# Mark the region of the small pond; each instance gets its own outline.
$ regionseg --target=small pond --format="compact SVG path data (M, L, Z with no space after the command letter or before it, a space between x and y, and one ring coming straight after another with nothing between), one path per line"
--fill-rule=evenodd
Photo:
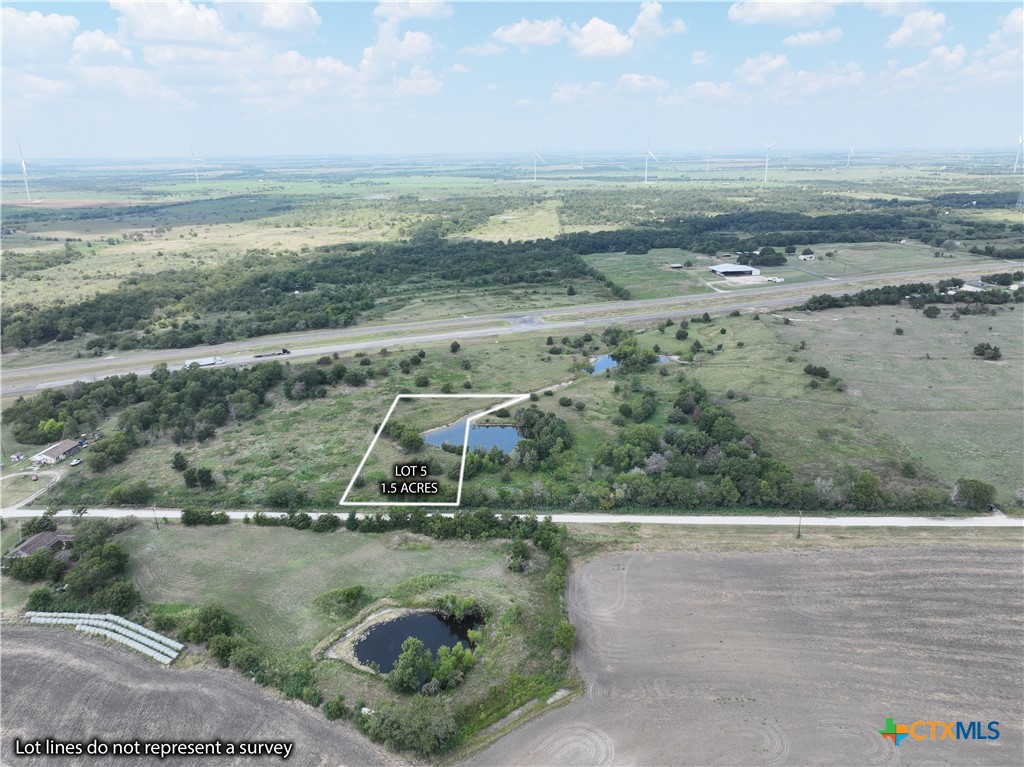
M375 662L383 674L392 671L401 652L401 645L410 636L420 639L428 650L435 655L441 646L452 646L457 643L469 649L468 630L477 628L480 624L468 622L447 621L432 612L417 612L383 623L372 626L364 637L354 644L353 650L359 662L367 666Z
M593 375L618 366L618 362L612 358L608 353L597 357L593 363ZM669 357L664 355L659 355L658 360L659 363L664 363L669 361Z
M523 438L515 426L497 425L481 425L475 424L470 427L469 438L469 450L480 448L488 452L494 446L507 453L511 454L517 443ZM462 445L465 433L466 418L448 426L423 433L424 440L429 444L440 447L445 442L460 446Z

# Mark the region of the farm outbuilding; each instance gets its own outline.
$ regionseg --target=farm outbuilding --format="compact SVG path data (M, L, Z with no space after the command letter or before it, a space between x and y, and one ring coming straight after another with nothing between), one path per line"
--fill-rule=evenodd
M75 536L53 531L44 531L31 536L13 549L4 559L9 560L23 557L27 557L44 548L48 548L55 552L62 552L68 550L72 544Z
M51 446L32 457L31 461L52 465L64 459L79 450L81 446L79 442L75 440L65 440Z
M707 270L723 277L752 276L756 276L760 275L760 269L745 265L727 264L710 265Z

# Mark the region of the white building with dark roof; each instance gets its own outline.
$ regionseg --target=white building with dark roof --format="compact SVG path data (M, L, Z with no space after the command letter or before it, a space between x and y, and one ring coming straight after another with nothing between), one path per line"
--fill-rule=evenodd
M52 465L63 460L74 453L78 451L81 447L78 441L74 440L63 440L34 455L31 459L34 462Z

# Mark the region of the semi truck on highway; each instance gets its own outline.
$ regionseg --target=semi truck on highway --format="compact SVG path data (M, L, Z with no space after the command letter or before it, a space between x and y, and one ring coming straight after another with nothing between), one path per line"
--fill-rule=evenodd
M188 360L185 364L185 368L194 364L203 367L225 364L226 360L218 356L213 357L203 358Z

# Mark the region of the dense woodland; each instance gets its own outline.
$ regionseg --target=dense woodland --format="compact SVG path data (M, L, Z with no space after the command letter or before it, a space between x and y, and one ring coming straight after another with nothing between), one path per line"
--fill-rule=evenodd
M493 286L567 285L586 280L600 284L610 298L629 299L629 292L583 262L581 255L606 252L644 253L653 248L681 248L707 254L758 251L756 266L784 262L784 256L766 257L761 250L801 245L912 239L943 247L959 238L1003 240L1021 228L998 221L963 221L927 205L880 201L871 211L825 213L821 215L761 210L707 215L684 215L666 210L618 230L565 234L553 239L500 243L448 238L482 223L508 200L500 198L441 212L454 203L415 202L433 217L412 227L403 243L343 244L318 248L308 253L252 251L236 262L210 270L184 270L132 276L115 290L81 302L45 307L26 304L3 307L0 343L5 351L86 336L89 349L182 348L270 334L352 325L381 298L437 286L472 289ZM75 260L88 245L67 242L63 253L15 258L15 274L39 270ZM997 258L1024 259L1024 247L987 245L971 251Z

